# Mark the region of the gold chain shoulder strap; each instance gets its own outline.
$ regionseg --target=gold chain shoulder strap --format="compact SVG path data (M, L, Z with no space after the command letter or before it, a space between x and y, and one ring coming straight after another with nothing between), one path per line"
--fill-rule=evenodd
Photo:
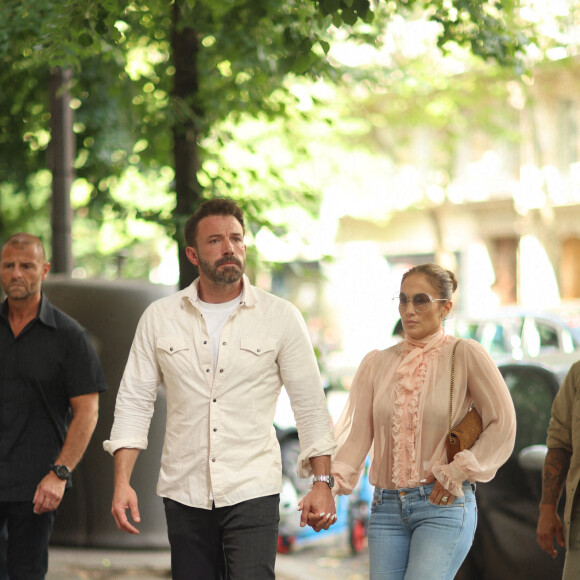
M455 368L455 361L456 349L459 339L455 343L453 347L452 354L452 362L450 384L449 414L448 433L449 438L453 442L451 435L452 423L452 415L453 393L454 388Z

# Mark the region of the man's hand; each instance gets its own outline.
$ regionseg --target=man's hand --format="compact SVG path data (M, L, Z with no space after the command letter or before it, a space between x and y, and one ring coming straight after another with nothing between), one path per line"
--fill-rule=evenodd
M570 463L571 452L562 448L549 448L545 458L542 479L542 495L539 508L540 513L537 528L537 541L542 550L556 559L557 552L554 546L554 537L560 546L565 547L565 542L562 523L557 513L557 508L567 475Z
M61 479L51 470L41 481L38 485L33 499L34 513L41 514L55 510L59 506L65 491L66 481Z
M115 474L114 489L111 512L119 529L128 533L135 534L139 534L139 530L130 523L127 517L126 511L129 510L132 520L138 524L141 520L138 508L138 502L136 493L130 484L130 478L137 458L139 453L139 449L129 448L120 448L114 453L115 469Z
M302 511L300 523L300 527L305 527L308 523L317 533L323 529L326 530L337 521L335 502L330 489L326 483L322 482L318 482L313 484L313 489L303 498L299 504L299 510Z
M119 529L128 533L135 534L139 534L139 530L129 522L126 511L129 510L132 520L136 523L140 523L141 519L139 513L137 496L133 488L128 486L115 486L115 490L113 496L111 512Z
M552 558L556 558L557 552L554 546L554 538L561 547L565 547L565 542L562 523L557 513L557 507L552 504L540 504L540 514L537 527L537 541L542 550L552 556Z

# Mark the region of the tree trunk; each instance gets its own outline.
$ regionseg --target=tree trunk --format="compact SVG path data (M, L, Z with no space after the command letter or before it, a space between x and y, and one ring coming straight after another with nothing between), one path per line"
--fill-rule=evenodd
M62 273L70 275L73 267L72 248L72 212L70 198L70 193L74 175L73 165L74 153L73 112L69 105L70 99L68 88L71 77L71 71L57 68L51 72L50 83L51 132L50 155L49 165L52 172L52 246L51 269L53 273Z
M189 27L179 27L180 2L175 2L173 7L172 44L175 67L174 88L173 98L175 115L173 129L176 199L176 205L174 217L177 230L175 236L178 244L180 275L180 288L185 288L194 280L197 274L194 266L190 263L185 254L185 244L183 229L188 218L199 206L203 199L202 188L197 179L197 172L199 168L198 135L196 120L202 113L196 102L198 91L198 77L197 58L199 51L199 39L196 31Z

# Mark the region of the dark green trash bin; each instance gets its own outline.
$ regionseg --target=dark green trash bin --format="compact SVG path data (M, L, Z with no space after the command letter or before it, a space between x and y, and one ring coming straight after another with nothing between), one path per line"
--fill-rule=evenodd
M141 518L140 535L131 535L118 530L110 512L112 496L114 471L113 458L103 450L102 444L110 435L117 393L138 321L146 307L155 300L175 292L175 287L132 281L78 280L49 276L43 285L43 290L53 304L77 320L91 333L102 363L108 387L107 391L101 394L99 420L90 444L83 459L73 474L73 488L66 493L58 512L51 542L54 545L96 548L167 548L168 544L164 511L162 500L155 493L165 428L166 408L164 391L160 388L149 433L149 448L140 453L132 478L132 484L138 495Z

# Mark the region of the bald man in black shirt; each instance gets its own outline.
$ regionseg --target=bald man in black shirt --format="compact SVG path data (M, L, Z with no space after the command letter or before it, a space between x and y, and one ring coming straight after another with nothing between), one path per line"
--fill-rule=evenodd
M8 532L6 565L9 578L20 580L43 580L48 568L48 545L54 522L54 511L60 504L73 471L86 449L96 425L98 414L98 393L106 388L103 371L87 331L71 318L52 305L42 293L41 286L50 269L40 238L26 233L20 233L10 237L2 247L0 258L0 280L6 299L0 305L0 530L5 524Z

